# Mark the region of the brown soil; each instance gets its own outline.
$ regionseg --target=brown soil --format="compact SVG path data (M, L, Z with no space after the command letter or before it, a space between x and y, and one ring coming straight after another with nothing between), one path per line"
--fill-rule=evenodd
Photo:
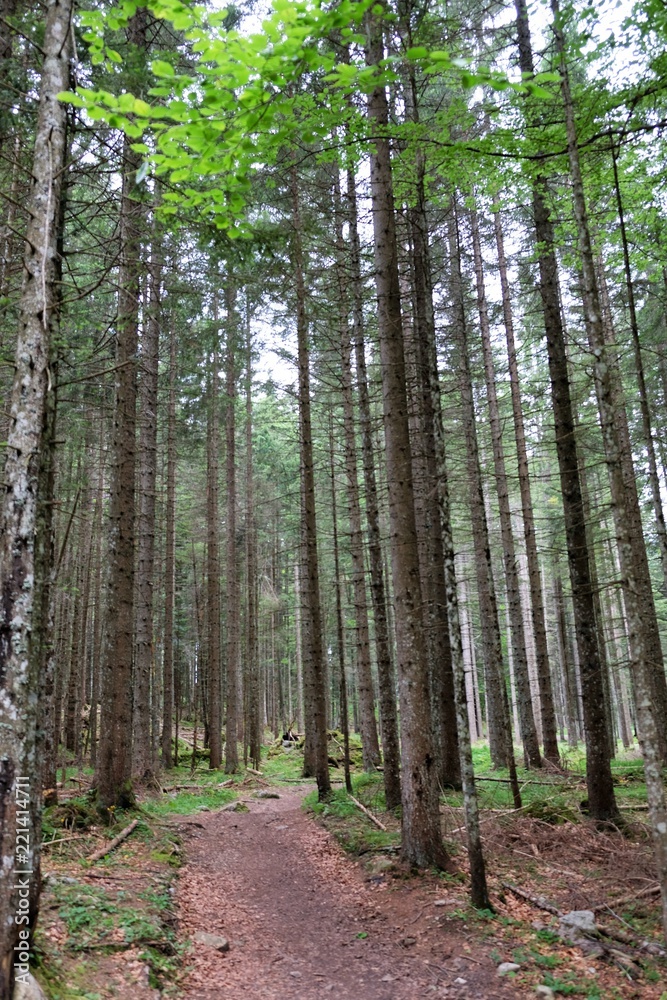
M371 875L344 855L331 836L301 810L302 792L281 791L279 799L249 800L249 813L226 812L199 816L202 827L185 827L187 863L180 876L178 896L181 933L190 938L199 930L224 936L232 946L225 955L202 945L193 946L188 971L182 983L183 1000L218 1000L245 995L257 1000L291 997L313 1000L330 995L338 1000L414 1000L422 997L503 1000L529 995L517 983L501 979L489 954L491 942L480 948L462 921L450 921L445 915L464 901L462 891L447 900L447 893L434 878L404 880L388 874ZM436 899L454 905L435 906Z

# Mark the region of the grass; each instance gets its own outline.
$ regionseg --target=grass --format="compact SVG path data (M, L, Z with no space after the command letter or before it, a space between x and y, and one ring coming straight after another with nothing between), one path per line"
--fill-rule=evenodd
M171 890L177 869L181 863L180 841L175 829L155 828L143 817L132 837L112 854L91 866L82 857L49 858L49 873L41 918L37 928L35 952L39 976L51 1000L97 1000L115 989L108 981L119 961L116 954L131 955L148 971L148 984L155 989L170 989L180 969L182 946L177 940ZM115 816L114 830L104 832L110 836L128 820L128 814ZM87 875L88 868L101 880L93 883Z
M580 802L586 798L585 783L585 753L583 747L575 748L560 743L560 754L566 774L561 774L528 770L520 766L522 758L520 748L515 748L518 776L524 808L530 813L531 804L536 803L535 818L542 818L540 811L548 803L557 811L562 811L564 819L575 821L580 814ZM508 769L493 768L488 744L480 741L472 747L480 809L512 809L513 805ZM635 749L617 751L618 755L612 762L612 771L619 807L631 811L634 806L645 805L646 797L642 763ZM462 806L462 793L447 789L442 798L443 803L455 808Z
M344 789L336 789L325 802L318 802L316 790L304 798L304 807L320 817L345 850L356 855L381 851L391 848L397 848L400 844L400 831L396 822L385 832L374 826L352 801ZM381 774L363 773L352 778L353 794L372 812L384 813L385 807L384 791ZM383 822L388 826L390 821L383 815Z

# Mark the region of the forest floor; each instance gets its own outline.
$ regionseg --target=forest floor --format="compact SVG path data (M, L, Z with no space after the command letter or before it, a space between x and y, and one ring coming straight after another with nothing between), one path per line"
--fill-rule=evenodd
M582 793L576 778L552 777L559 787L550 790L532 775L524 775L525 808L520 814L505 811L502 771L483 776L483 832L494 912L477 912L469 906L460 799L452 792L443 801L443 833L454 863L454 872L408 873L398 861L399 821L382 810L381 776L355 775L355 794L387 828L380 831L338 787L329 804L318 804L311 784L299 780L300 754L275 749L262 764L262 775L247 772L229 779L202 766L193 772L183 767L171 772L162 794L148 794L137 812L118 817L111 831L97 825L85 796L77 796L47 812L44 870L47 876L37 941L38 975L51 1000L158 1000L226 1000L233 997L362 1000L414 1000L421 998L536 998L538 986L548 986L556 997L575 996L595 1000L667 1000L666 964L635 945L660 939L655 879L634 759L620 762L616 786L628 811L626 829L599 831L575 808ZM630 948L612 941L612 952L598 958L558 938L558 918L538 905L542 901L558 910L593 909L598 923L632 941ZM140 821L132 836L103 860L91 864L85 857L134 817ZM503 977L497 974L501 962L514 962L519 968ZM200 937L204 933L226 939L230 949L219 953L220 941ZM531 898L520 898L508 886L515 886Z

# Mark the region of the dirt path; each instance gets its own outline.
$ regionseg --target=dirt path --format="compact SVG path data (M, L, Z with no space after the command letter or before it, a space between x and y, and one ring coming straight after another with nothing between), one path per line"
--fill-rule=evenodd
M303 792L280 791L280 799L251 800L248 813L230 812L199 816L203 827L188 827L186 838L187 865L182 871L178 899L182 934L192 937L198 930L225 936L232 947L225 955L199 944L191 957L191 968L183 984L183 1000L225 1000L243 995L258 1000L293 998L316 1000L330 995L338 1000L411 1000L422 997L509 1000L525 994L515 984L499 979L486 947L476 950L474 938L444 916L448 907L435 907L435 900L447 896L431 880L403 882L383 876L371 877L345 856L331 837L300 809Z

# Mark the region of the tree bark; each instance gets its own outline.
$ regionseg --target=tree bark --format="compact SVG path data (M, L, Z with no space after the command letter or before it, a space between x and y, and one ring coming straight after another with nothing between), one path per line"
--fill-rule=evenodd
M161 740L161 759L163 768L170 769L173 764L172 742L174 715L174 616L175 594L175 498L176 476L176 347L175 318L172 314L170 328L169 388L167 420L167 458L165 528L165 561L164 590L165 600L163 634L162 692L163 702Z
M250 327L250 310L246 303L246 383L245 387L246 435L246 575L247 597L246 657L248 682L248 732L247 737L250 755L253 765L259 770L261 759L260 685L257 640L257 603L256 594L257 562L257 531L255 515L254 492L253 445L252 435L253 423L252 388L252 337Z
M496 486L499 503L501 533L516 687L519 724L527 767L541 768L542 764L532 704L517 562L513 535L505 459L496 386L496 377L491 344L491 334L488 316L478 218L476 211L472 210L470 214L478 312L480 324Z
M350 551L353 573L354 608L357 640L357 669L363 761L364 769L371 771L381 762L375 714L375 704L371 666L369 627L366 594L363 543L357 462L351 359L352 346L348 321L348 301L344 254L343 228L338 171L336 166L333 186L336 251L336 278L339 308L338 326L339 332L340 383L343 406L346 480L350 529Z
M590 814L597 819L613 819L617 814L606 736L604 701L595 623L595 616L574 424L564 333L560 307L560 296L553 227L546 199L546 183L543 175L533 183L532 205L540 275L540 292L544 317L551 386L555 436L562 495L578 654L581 670L585 723L587 788ZM516 0L520 68L526 77L534 73L528 17L525 0Z
M97 755L98 725L98 711L100 692L102 625L103 620L102 597L102 580L103 576L102 557L102 542L104 491L104 421L100 418L100 430L94 527L93 534L95 541L94 617L93 622L91 660L91 672L92 676L90 720L90 766L95 770Z
M227 325L226 379L226 552L227 647L226 652L226 720L225 773L234 773L238 768L238 748L240 701L239 635L240 631L240 594L238 578L236 536L237 528L236 449L235 445L236 427L235 410L236 398L235 343L237 333L236 310L236 292L228 276L225 290Z
M133 803L132 776L132 668L134 637L134 584L136 425L138 323L140 300L141 239L144 217L143 207L137 198L136 175L141 156L132 149L132 139L125 137L123 145L123 180L120 227L121 252L118 281L119 286L116 347L116 377L111 452L108 562L102 671L102 688L100 738L95 784L100 805L105 808ZM144 49L146 42L146 11L140 8L128 24L127 39L130 46Z
M151 258L148 275L149 286L147 319L144 327L141 348L139 459L139 501L136 606L136 643L134 681L133 727L133 775L141 781L150 778L153 772L153 756L151 740L151 673L154 654L153 590L154 586L158 405L158 381L161 279L162 272L157 224L154 220Z
M540 697L544 758L554 765L559 765L559 757L552 681L548 653L544 606L535 528L519 375L516 352L510 290L507 270L501 214L497 211L493 214L502 294L504 324L506 337L513 413L514 431L517 453L518 472L529 582L532 619Z
M345 644L341 589L341 577L338 540L337 513L337 501L336 494L333 425L331 420L329 439L333 534L335 589L336 599L336 626L339 679L340 720L344 746L344 770L346 791L351 795L353 790L350 772L349 711L348 705L345 654Z
M432 735L428 664L423 638L422 601L414 507L396 235L391 154L387 133L388 107L384 85L377 85L368 97L368 116L375 135L371 148L371 187L376 291L378 304L378 327L382 373L383 416L387 473L400 713L401 753L403 768L402 793L402 855L405 861L416 866L444 865L448 862L441 835ZM367 65L378 66L384 56L381 22L371 14L367 20Z
M662 503L660 480L658 473L654 439L644 371L636 309L635 295L630 260L623 202L618 172L617 160L618 154L616 147L612 144L612 156L615 191L623 253L625 282L637 381L643 434L647 457L650 484L663 579L663 593L667 597L667 528Z
M378 677L380 720L384 769L385 803L389 811L401 804L400 760L395 674L391 656L387 603L379 521L379 511L370 403L365 353L361 258L358 228L357 198L354 173L350 168L347 173L347 191L351 278L353 297L353 324L359 415L360 423L371 593L375 631L375 646Z
M314 468L311 417L310 365L305 283L303 269L302 233L297 172L293 165L290 170L290 190L292 206L292 260L295 274L298 353L300 446L303 517L303 527L306 585L304 595L307 614L304 649L304 700L306 704L306 720L311 722L305 736L312 749L312 762L320 801L328 797L331 791L328 763L326 697L326 670L324 658L319 582Z
M41 799L38 727L44 710L41 672L44 660L42 642L47 628L51 543L48 487L52 481L50 473L49 414L56 401L50 367L52 339L57 335L60 303L58 254L60 207L66 152L66 110L56 96L69 85L71 2L52 0L47 7L43 46L44 57L37 114L18 332L0 515L0 796L0 846L3 863L0 873L0 997L12 997L15 955L20 926L13 920L18 907L17 871L27 871L30 887L29 931L34 927L39 899L39 852ZM28 834L28 848L16 850L18 830ZM33 783L26 795L26 777Z
M463 294L458 227L455 204L449 219L450 279L450 291L453 309L452 334L458 353L459 374L463 427L466 446L466 459L472 523L475 568L480 609L486 688L487 708L491 754L495 765L514 769L514 754L507 688L505 683L498 612L492 565L480 462L473 394L467 343L467 327Z
M657 668L662 669L651 657L651 642L645 622L647 594L643 582L639 548L645 550L643 538L638 538L634 521L634 497L630 496L631 485L623 471L623 446L619 433L619 401L615 394L608 352L606 348L600 298L588 221L564 39L558 2L551 0L554 34L559 62L574 204L583 278L582 296L587 334L594 358L594 378L604 447L612 493L612 508L623 575L632 672L634 681L640 738L658 874L661 887L664 932L667 937L667 804L662 776L662 759L655 698ZM626 464L632 464L631 456L626 454ZM634 476L631 481L637 491ZM664 727L664 716L659 723Z
M219 509L218 456L220 444L218 402L218 341L219 337L217 293L214 293L214 342L209 374L207 428L207 516L208 554L207 567L208 608L208 668L210 769L218 769L222 763L222 693L220 615Z

